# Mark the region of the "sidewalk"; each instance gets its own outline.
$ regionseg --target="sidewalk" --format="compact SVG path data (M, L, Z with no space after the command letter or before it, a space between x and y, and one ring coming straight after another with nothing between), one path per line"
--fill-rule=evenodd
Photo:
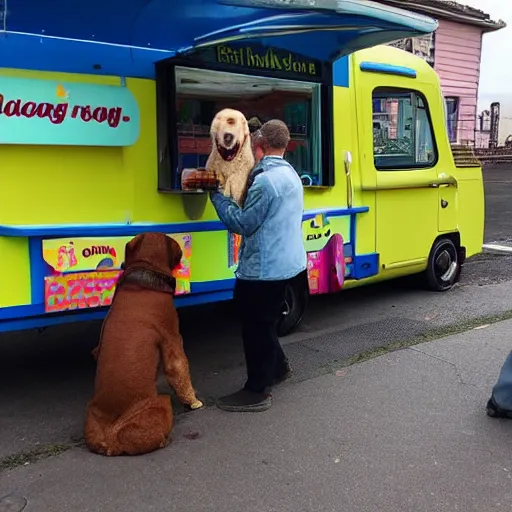
M512 347L512 320L400 351L314 379L276 389L273 408L266 413L241 415L224 413L214 408L179 416L171 447L143 457L109 459L91 454L84 449L73 449L60 456L0 473L0 497L11 492L28 498L27 512L209 512L474 512L510 510L512 499L512 422L492 420L485 416L485 404L505 356Z

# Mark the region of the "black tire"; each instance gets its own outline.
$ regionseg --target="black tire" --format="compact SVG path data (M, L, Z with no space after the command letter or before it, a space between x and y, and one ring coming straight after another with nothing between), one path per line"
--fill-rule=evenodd
M277 326L277 332L279 337L283 337L291 333L298 325L302 319L307 308L309 296L309 291L306 273L298 275L296 279L291 281L287 286L285 292L285 302L282 314Z
M444 292L450 290L458 280L461 268L461 263L458 248L450 238L440 238L434 244L431 250L427 268L424 274L424 280L427 288L433 291Z

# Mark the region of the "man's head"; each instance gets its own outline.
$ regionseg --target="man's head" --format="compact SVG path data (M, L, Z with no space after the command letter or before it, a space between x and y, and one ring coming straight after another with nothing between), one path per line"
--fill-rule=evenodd
M290 134L288 128L284 122L276 119L267 122L257 131L253 134L252 141L254 154L257 161L261 160L265 156L283 156L288 146L290 139Z

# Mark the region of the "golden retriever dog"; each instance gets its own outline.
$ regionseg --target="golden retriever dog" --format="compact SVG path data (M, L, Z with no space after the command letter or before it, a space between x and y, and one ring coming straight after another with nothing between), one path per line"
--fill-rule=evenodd
M111 307L102 327L99 344L92 354L98 359L94 395L87 407L85 425L85 441L91 451L109 456L142 454L167 446L173 426L173 417L170 396L157 394L156 381L159 365L161 361L169 385L174 389L179 400L189 409L198 409L203 405L198 399L191 383L188 360L184 351L177 313L173 301L176 283L171 271L179 265L182 255L181 248L175 240L161 233L145 233L137 236L126 245L125 252L124 272L119 280Z
M206 165L207 171L214 171L225 195L230 197L242 207L246 192L248 177L255 163L254 156L252 151L250 133L248 123L245 117L241 112L231 109L224 109L217 113L211 124L210 133L212 140L212 149Z

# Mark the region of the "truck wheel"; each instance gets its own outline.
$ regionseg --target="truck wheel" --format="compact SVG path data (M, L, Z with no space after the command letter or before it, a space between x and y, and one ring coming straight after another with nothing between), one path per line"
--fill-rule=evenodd
M307 278L301 274L297 279L290 282L287 286L285 292L285 303L283 307L282 315L277 326L277 332L279 337L283 337L291 333L294 328L299 324L302 319L307 308L309 293Z
M453 241L449 238L441 238L435 242L431 250L427 268L424 274L424 279L428 289L441 292L450 290L457 281L460 271L460 263L459 252Z

